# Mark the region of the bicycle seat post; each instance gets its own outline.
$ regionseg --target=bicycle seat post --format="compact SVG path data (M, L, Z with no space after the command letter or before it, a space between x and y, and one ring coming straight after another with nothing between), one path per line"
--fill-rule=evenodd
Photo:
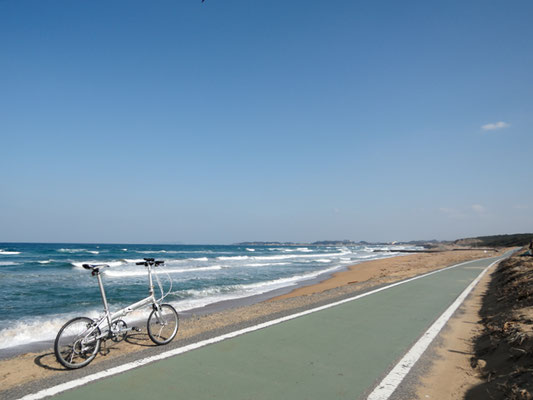
M148 262L147 264L149 280L149 292L150 296L154 296L154 290L152 274L152 267L150 263Z
M110 316L109 309L105 292L103 282L101 277L101 273L99 271L94 275L96 275L98 282L99 287L104 307L104 311L107 318L108 319L109 327L111 327L111 320Z

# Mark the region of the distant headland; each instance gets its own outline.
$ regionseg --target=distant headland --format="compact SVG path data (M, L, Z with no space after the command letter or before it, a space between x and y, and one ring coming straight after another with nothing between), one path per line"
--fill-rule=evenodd
M348 240L327 240L311 242L290 242L268 241L254 241L235 243L236 246L285 246L289 247L312 246L353 246L376 245L397 245L420 246L426 248L435 248L445 246L474 247L502 247L523 246L533 242L533 233L521 233L519 234L511 234L484 236L469 238L464 238L452 241L424 240L381 242L356 241Z

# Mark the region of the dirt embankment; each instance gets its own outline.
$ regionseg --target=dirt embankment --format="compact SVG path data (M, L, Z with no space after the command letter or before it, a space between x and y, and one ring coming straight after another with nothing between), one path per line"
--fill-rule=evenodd
M482 334L475 339L474 347L475 355L471 360L471 366L480 370L484 383L478 385L467 392L465 398L469 400L490 399L523 400L533 400L533 257L524 255L526 249L522 249L509 259L502 262L494 274L488 291L483 300L483 305L480 313L484 328Z

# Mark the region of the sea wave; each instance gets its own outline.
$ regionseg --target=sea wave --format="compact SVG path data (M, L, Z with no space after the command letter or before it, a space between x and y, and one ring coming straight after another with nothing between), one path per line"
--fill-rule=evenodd
M85 264L104 264L109 266L110 267L115 267L119 266L124 265L124 261L108 261L104 262L96 260L90 260L92 261L72 262L71 261L71 265L78 268L83 268L84 263Z
M22 345L26 345L37 342L50 342L50 348L58 332L63 325L69 320L75 317L80 316L80 312L70 312L70 313L47 315L49 316L38 316L18 321L9 321L2 325L9 326L11 328L0 329L0 349ZM133 321L145 320L150 309L145 308L135 311L123 318L131 327ZM90 310L85 310L81 315L88 317L92 319L97 319L101 314L101 309L94 309Z
M21 254L21 252L15 251L0 250L0 255L16 255Z
M76 249L62 248L55 251L58 251L56 252L73 254L80 253L85 253L98 254L101 252L94 250L82 249L74 248Z
M300 247L298 248L289 248L279 249L283 252L311 252L315 251L315 250L310 249L306 247Z
M0 261L0 266L9 266L20 265L20 263L9 261Z
M182 296L185 294L188 298L172 303L178 311L184 311L205 306L222 301L233 300L260 294L285 287L293 286L303 281L315 278L320 275L330 273L339 270L340 266L336 266L325 269L309 273L285 278L281 278L268 281L249 284L233 285L227 285L214 287L210 287L203 289L192 289L185 291L177 291L172 293Z
M333 253L324 253L302 254L288 254L276 255L254 256L221 256L217 257L218 260L225 261L233 261L252 260L256 261L277 260L284 260L306 258L304 259L311 258L338 257L345 256L343 255L353 254L350 250Z
M275 263L247 263L242 266L247 267L258 267L273 266L288 265L285 263L281 263L277 262Z
M344 255L352 254L352 251L342 251L335 253L325 253L303 254L293 254L281 255L265 256L261 256L251 257L255 260L277 260L288 259L311 258L335 257L340 257Z
M194 258L176 259L167 259L163 261L165 261L165 265L181 264L189 262L190 263L201 262L205 262L209 261L209 258L205 257L192 257Z
M256 257L244 256L220 256L216 258L219 260L227 261L232 260L246 260L251 258L255 258Z
M213 265L213 266L198 268L173 268L157 269L152 272L159 275L167 273L171 274L176 273L199 272L218 270L224 269L219 265ZM105 270L104 273L106 276L113 277L130 277L147 276L147 270L135 270L137 271L129 270Z

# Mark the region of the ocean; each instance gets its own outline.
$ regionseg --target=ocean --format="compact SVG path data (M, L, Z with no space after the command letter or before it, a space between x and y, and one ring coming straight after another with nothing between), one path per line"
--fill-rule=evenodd
M0 243L0 351L34 343L53 340L61 326L71 318L82 315L94 318L102 314L102 303L96 279L81 265L85 263L106 263L110 267L104 269L103 281L111 311L119 309L148 296L146 267L134 265L145 257L165 260L165 267L157 270L164 292L168 293L165 302L170 303L180 312L203 307L226 300L240 299L298 285L363 261L397 255L394 250L415 249L407 246L304 246L300 247L273 246L194 245L69 244ZM142 318L150 309L129 314L125 322ZM374 250L391 250L388 252L378 252Z

